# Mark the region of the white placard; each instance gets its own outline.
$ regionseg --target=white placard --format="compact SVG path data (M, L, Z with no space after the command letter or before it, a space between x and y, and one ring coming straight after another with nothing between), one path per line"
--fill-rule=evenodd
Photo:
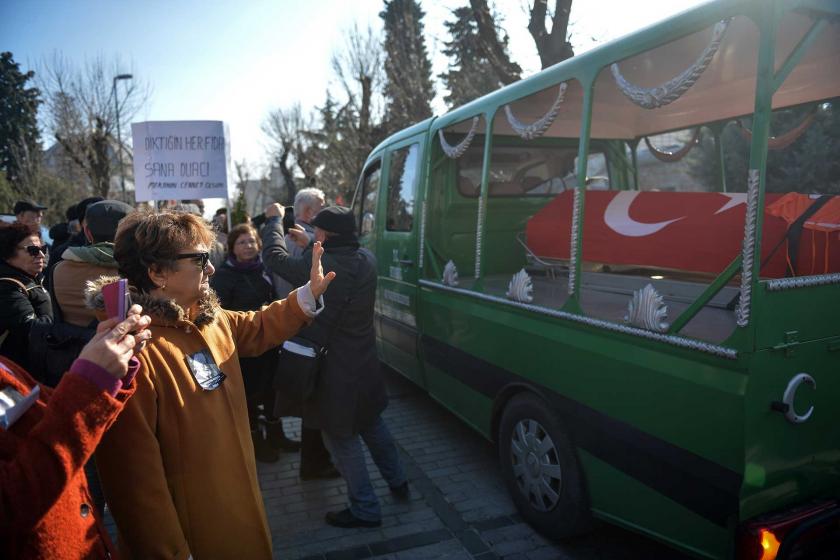
M135 186L135 201L200 199L211 198L228 198L228 177L230 144L227 126L221 121L150 121L132 124Z

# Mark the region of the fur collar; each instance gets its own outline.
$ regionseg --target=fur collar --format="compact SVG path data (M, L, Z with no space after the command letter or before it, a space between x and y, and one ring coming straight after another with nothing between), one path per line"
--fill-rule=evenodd
M130 286L130 292L131 302L143 306L143 313L151 315L154 323L169 325L174 325L187 320L185 310L170 299L164 299L156 298L147 293L138 292L134 287ZM199 301L198 313L192 323L199 327L213 323L218 312L221 308L216 293L211 289L208 294ZM85 296L85 304L90 308L104 311L104 300L101 292L103 286L118 280L118 276L101 276L97 279L86 283Z

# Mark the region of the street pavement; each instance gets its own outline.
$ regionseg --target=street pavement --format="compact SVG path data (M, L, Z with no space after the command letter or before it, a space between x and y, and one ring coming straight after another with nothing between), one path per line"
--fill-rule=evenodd
M392 560L492 560L684 560L688 557L643 536L597 521L591 534L558 544L540 535L520 518L502 480L494 447L450 412L399 374L389 371L386 375L390 401L384 417L397 443L404 468L410 480L412 498L405 502L396 501L368 455L368 469L382 505L382 527L372 529L341 529L327 526L323 517L327 511L344 509L348 500L342 479L301 482L298 477L299 457L297 453L283 453L277 464L258 463L258 475L273 540L275 558L293 560ZM300 420L286 418L283 423L287 434L300 439ZM113 538L115 531L113 519L106 512L106 525Z
M576 560L581 559L680 560L686 557L652 540L607 524L597 523L593 534L560 544L541 536L519 517L501 477L494 447L460 420L411 383L394 372L387 373L390 402L384 417L397 442L404 467L411 481L412 499L405 503L396 501L368 455L368 467L382 506L382 527L374 529L338 529L326 525L323 519L325 511L341 509L347 504L343 480L301 482L297 477L298 455L285 453L276 464L258 464L259 477L274 542L275 558L317 560L362 559L366 558L412 560L433 559ZM299 438L299 420L285 419L287 433Z

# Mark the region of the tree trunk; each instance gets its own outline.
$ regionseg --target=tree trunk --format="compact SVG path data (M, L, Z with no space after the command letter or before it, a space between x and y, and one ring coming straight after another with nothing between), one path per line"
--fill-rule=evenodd
M534 0L530 15L528 29L534 40L538 51L543 69L574 56L572 45L567 39L569 19L571 10L572 0L556 0L551 33L546 30L545 22L547 11L547 0Z
M289 194L289 200L293 200L298 190L294 178L293 173L288 166L288 159L292 147L290 143L284 141L282 145L280 156L278 158L278 165L285 184L286 189Z

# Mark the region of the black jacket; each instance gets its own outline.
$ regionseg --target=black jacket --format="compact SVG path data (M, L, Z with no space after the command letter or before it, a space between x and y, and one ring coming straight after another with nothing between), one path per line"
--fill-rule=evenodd
M387 406L387 395L377 356L374 326L374 308L377 280L376 259L368 250L349 245L332 247L328 241L322 260L324 272L336 271L336 277L324 294L325 308L311 325L301 330L299 335L320 344L328 343L328 351L314 397L304 405L303 420L307 427L318 428L338 437L348 437L370 426ZM286 248L280 220L275 218L268 221L262 231L263 259L267 268L296 286L304 285L309 280L312 258L311 246L299 257L290 257ZM352 297L342 313L347 296ZM340 315L340 322L330 335Z
M23 290L17 283L7 280L0 280L0 336L7 333L0 347L0 354L6 356L28 370L29 366L27 353L30 329L34 323L52 324L52 311L50 297L40 280L34 279L21 270L0 260L0 278L14 278L24 285Z
M273 286L261 270L243 270L235 268L226 260L210 279L210 285L218 295L221 305L225 309L236 311L252 311L257 310L276 299Z

